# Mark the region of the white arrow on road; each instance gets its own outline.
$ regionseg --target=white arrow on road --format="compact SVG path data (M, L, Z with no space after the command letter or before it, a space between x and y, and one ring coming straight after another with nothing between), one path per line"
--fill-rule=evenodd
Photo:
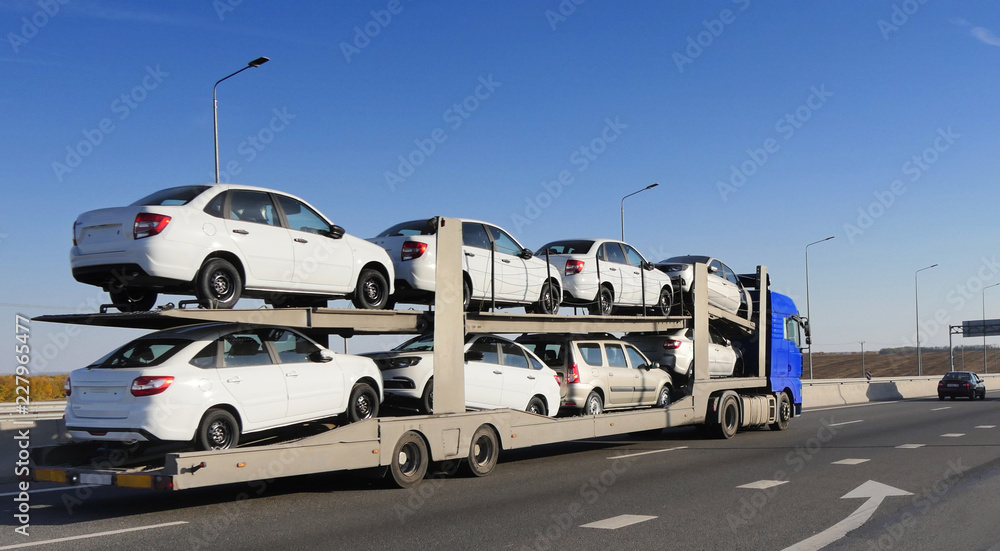
M784 551L816 551L842 538L852 531L862 526L868 521L885 498L892 496L906 496L914 494L881 483L869 480L842 497L842 499L859 498L867 498L866 502L845 519L824 531L785 549Z

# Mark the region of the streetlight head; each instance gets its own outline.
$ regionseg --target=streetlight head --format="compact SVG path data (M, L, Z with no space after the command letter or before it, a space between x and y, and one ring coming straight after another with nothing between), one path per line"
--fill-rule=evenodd
M269 61L269 57L263 57L263 56L249 62L248 65L249 67L253 67L255 68Z
M938 265L939 264L936 264L929 266L929 268L937 267Z
M829 237L823 240L825 241L830 240L835 238L837 236L831 236Z
M644 188L646 189L650 189L658 186L660 184L656 183L654 183Z

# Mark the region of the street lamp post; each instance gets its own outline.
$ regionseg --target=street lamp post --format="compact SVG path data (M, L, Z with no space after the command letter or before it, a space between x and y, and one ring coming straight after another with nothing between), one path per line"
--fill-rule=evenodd
M217 102L216 95L216 90L218 85L225 80L249 68L256 68L270 60L266 57L260 57L249 62L246 67L234 72L219 80L215 84L213 88L213 116L214 138L215 164L215 182L219 184L220 180L219 158L218 135Z
M808 252L808 248L813 245L830 240L835 238L835 236L831 236L826 238L807 244L805 248L805 263L806 285L807 318L810 324L812 328L812 322L810 309L809 286L809 273ZM809 360L809 367L810 379L813 379L813 368L811 338L808 346L809 350L808 356Z
M658 183L654 183L644 188L629 194L625 196L621 199L621 238L623 242L624 240L624 200L629 197L636 194L641 192L658 186Z
M865 356L864 347L865 341L860 341L861 348L862 362L862 377L865 377L866 372L865 367Z
M922 271L938 266L938 264L934 264L917 270L914 277L915 281L915 303L916 325L916 342L918 366L918 376L922 375L921 353L920 344L919 306L918 281L917 275Z
M983 338L984 370L984 374L988 374L987 354L986 331L986 326L985 322L986 318L985 313L985 291L986 289L1000 285L1000 283L995 283L995 284L984 287L982 300L983 314L982 320L983 326Z

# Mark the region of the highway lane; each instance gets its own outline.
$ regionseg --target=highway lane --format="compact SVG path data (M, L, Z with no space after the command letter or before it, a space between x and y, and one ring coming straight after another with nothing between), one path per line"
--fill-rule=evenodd
M31 543L74 536L102 535L40 546L46 549L133 549L138 545L153 549L283 549L287 548L438 549L784 549L804 542L830 549L1000 549L1000 523L995 522L1000 486L1000 393L991 393L987 401L915 400L813 411L793 420L788 431L751 430L728 440L707 439L691 428L671 429L655 437L626 436L503 452L497 470L487 478L432 478L412 490L386 490L380 482L345 473L276 480L267 484L237 485L173 493L84 488L33 494ZM22 542L9 525L2 527L0 547ZM2 496L0 506L7 520L13 513L13 496ZM864 505L876 505L862 523ZM842 535L845 523L855 529Z

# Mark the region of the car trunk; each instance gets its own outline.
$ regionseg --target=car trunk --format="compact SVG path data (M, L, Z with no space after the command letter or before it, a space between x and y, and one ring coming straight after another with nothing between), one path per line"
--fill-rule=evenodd
M97 368L74 372L71 377L71 394L68 398L68 406L75 416L82 418L107 419L123 419L128 417L136 399L130 391L133 380L142 374L142 369L111 369Z
M395 235L391 236L370 238L369 241L385 249L390 258L394 263L398 263L402 261L402 249L404 244L409 241L427 244L427 250L420 256L429 255L433 255L433 248L436 242L436 237L433 235Z
M143 208L139 206L128 206L90 211L82 214L78 217L74 225L74 241L81 255L123 251L127 245L133 238L133 229L136 216Z

